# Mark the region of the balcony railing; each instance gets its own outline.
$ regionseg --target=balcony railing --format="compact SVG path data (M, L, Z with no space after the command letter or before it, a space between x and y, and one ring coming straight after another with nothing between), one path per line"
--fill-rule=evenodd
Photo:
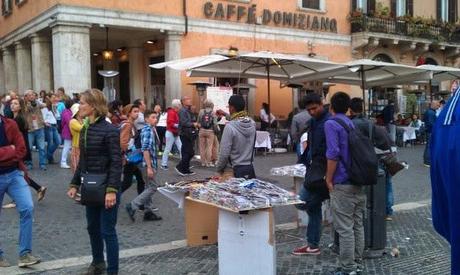
M352 33L363 32L372 32L390 34L408 36L416 38L422 38L432 40L439 42L460 42L460 31L458 30L453 31L451 28L444 27L422 23L415 23L397 19L387 19L371 17L362 15L364 16L355 17L350 19L351 23L351 29Z

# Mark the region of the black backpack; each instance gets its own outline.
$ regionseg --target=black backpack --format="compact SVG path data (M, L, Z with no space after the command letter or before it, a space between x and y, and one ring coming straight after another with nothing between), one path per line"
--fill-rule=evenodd
M378 167L378 159L371 139L363 135L360 131L350 127L343 121L338 118L331 118L343 127L348 132L348 143L350 158L349 163L349 167L346 167L350 181L354 184L362 186L367 185L373 185L377 183Z
M204 112L203 116L201 118L200 125L201 123L201 128L206 129L211 129L213 125L213 118L212 111L210 112Z

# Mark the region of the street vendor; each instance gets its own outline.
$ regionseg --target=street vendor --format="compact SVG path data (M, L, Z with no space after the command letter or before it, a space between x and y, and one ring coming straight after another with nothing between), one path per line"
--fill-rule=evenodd
M246 178L246 179L255 178L255 173L253 165L253 154L256 135L256 126L254 120L250 118L245 110L245 101L243 97L239 95L232 95L228 102L231 119L224 129L220 145L219 160L217 164L217 169L218 173L225 178L227 177Z

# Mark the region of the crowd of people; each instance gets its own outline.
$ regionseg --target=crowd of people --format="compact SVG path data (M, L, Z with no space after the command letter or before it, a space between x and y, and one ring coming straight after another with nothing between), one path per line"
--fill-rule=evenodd
M169 158L175 149L181 159L173 169L181 176L195 175L190 163L195 154L195 148L199 148L201 166L206 167L215 167L219 177L255 178L254 159L254 145L256 138L256 122L247 114L244 97L237 95L231 96L228 103L229 113L215 109L212 101L206 99L198 113L192 109L192 99L187 96L172 101L170 107L165 110L158 104L151 109L147 108L144 100L138 99L126 105L119 101L107 102L102 92L96 89L90 89L71 98L67 97L62 87L53 93L26 91L22 99L13 91L2 98L0 133L0 204L5 193L14 201L20 215L19 266L24 267L38 263L40 259L31 254L33 204L27 184L36 190L40 201L45 196L46 188L37 184L26 173L32 168L31 150L38 149L39 169L46 170L48 165L57 164L54 158L57 147L62 146L60 164L61 169L70 169L74 173L67 195L86 206L86 217L93 258L87 274L118 274L119 249L116 227L120 197L132 184L135 177L137 185L137 196L123 207L134 223L137 211L144 210L143 221L157 221L162 219L152 197L162 183L156 178L160 170L169 170ZM320 244L322 216L321 205L324 200L330 199L335 232L339 235L339 267L336 274L354 274L363 270L364 233L363 216L366 199L363 186L354 183L350 172L353 156L348 142L352 132L358 131L381 151L381 156L391 154L392 140L386 128L380 127L363 115L363 101L358 98L351 99L346 93L338 92L332 97L328 106L323 106L323 99L316 93L309 94L299 102L299 112L292 117L291 132L292 140L298 144L297 152L300 162L305 164L307 168L304 185L298 197L306 203L298 206L307 212L309 220L306 236L307 244L294 250L293 255L317 255L321 253ZM276 120L265 104L261 111L262 127L271 127ZM391 220L393 196L389 174L387 180L387 220ZM97 189L97 183L103 182L102 192L87 186L91 180ZM0 249L0 267L9 265ZM223 128L220 120L228 121ZM107 255L104 260L104 243Z
M59 164L62 169L70 169L73 174L67 196L86 206L86 216L93 260L86 274L117 274L119 253L116 226L120 197L132 184L135 177L138 196L124 207L134 223L136 211L143 210L145 222L161 220L152 198L161 182L156 179L159 167L168 171L170 155L174 148L181 158L174 170L181 176L194 175L189 162L195 155L195 147L199 144L202 167L217 167L222 174L232 166L242 168L235 174L254 177L252 150L245 139L248 135L255 140L255 123L244 110L246 105L241 95L230 98L228 114L221 110L214 112L214 104L207 99L198 114L193 111L191 98L186 96L172 101L171 106L164 112L159 104L149 111L141 98L125 106L119 101L107 102L102 92L96 89L90 89L69 99L62 87L55 92L36 92L28 89L22 97L12 91L2 97L0 115L0 205L6 193L13 201L4 207L17 207L20 218L19 255L19 267L27 267L37 263L41 260L32 254L33 201L28 186L32 187L37 191L38 201L43 199L47 189L31 179L27 172L33 169L32 151L37 150L39 169L46 171L49 165ZM0 267L10 266L0 249ZM230 121L226 131L217 123L224 118ZM233 134L240 136L239 147L235 149ZM55 161L58 147L62 148L60 162ZM102 181L103 192L93 189ZM223 146L220 151L218 137L222 138ZM238 133L242 124L244 133ZM104 260L104 243L107 256ZM239 149L244 147L244 155Z

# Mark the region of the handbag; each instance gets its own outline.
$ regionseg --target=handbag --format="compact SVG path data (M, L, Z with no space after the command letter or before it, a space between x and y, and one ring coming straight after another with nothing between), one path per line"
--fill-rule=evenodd
M256 178L255 171L252 163L248 165L241 165L235 166L233 167L234 177L236 178L240 178L251 179Z
M304 184L306 189L312 191L316 191L323 190L328 187L327 186L325 178L326 172L326 160L316 160L311 163L306 175Z
M388 154L384 156L381 159L382 162L386 171L392 176L396 175L397 173L405 168L405 166L399 162L398 161L396 157L392 154Z
M132 164L137 165L143 162L143 154L141 149L133 148L126 153L126 159L129 164Z
M81 179L81 204L88 206L104 206L105 202L107 174L91 173L86 172L82 174Z
M96 207L105 205L105 199L107 183L107 173L98 173L88 172L87 167L86 158L87 160L86 141L86 132L84 136L85 145L83 152L82 164L81 185L81 205Z

